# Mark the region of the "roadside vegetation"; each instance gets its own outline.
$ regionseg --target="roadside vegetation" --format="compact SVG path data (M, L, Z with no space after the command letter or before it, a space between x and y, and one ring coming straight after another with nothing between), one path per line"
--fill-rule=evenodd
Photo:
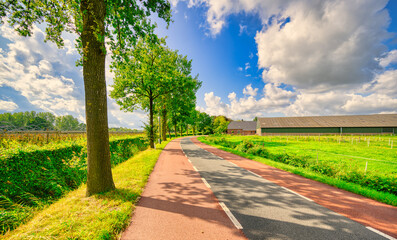
M86 185L84 184L74 191L70 192L50 206L39 212L27 223L12 231L3 236L6 239L111 239L117 239L118 235L123 231L128 224L132 213L150 174L162 150L169 141L164 142L155 149L146 150L135 155L126 161L118 165L112 169L116 187L116 189L102 194L85 197Z
M397 206L397 149L392 146L397 140L397 136L274 136L234 136L222 135L218 136L200 137L200 141L216 146L233 153L310 178L360 194L391 205Z
M4 234L7 231L15 228L29 219L38 211L49 205L63 196L68 192L77 188L87 180L87 159L86 137L80 137L75 139L65 139L62 141L55 141L45 145L38 145L27 142L10 139L1 138L0 157L0 233ZM113 167L131 157L135 154L147 148L147 142L143 139L142 135L123 135L111 137L110 143L111 163Z

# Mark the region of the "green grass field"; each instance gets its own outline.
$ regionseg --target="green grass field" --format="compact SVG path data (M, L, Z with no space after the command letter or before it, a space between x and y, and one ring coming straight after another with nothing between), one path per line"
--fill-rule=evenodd
M343 139L339 136L262 136L224 136L227 141L238 143L244 140L250 140L257 144L263 145L272 153L280 154L283 153L291 153L312 158L317 160L317 154L319 161L333 162L335 164L344 163L351 166L357 166L364 171L367 163L367 171L376 172L387 175L390 174L397 176L397 146L390 147L393 140L393 145L397 143L397 136L343 136Z
M288 171L292 167L292 171L302 172L305 176L304 172L311 172L314 174L312 178L322 178L321 176L328 178L325 182L332 182L335 180L354 184L372 191L362 194L364 195L393 205L397 204L397 150L394 145L397 141L397 136L237 136L224 135L220 136L211 136L204 138L198 138L205 142L214 145L221 146L226 150L239 154L250 156L255 156L253 160L267 159L278 164L278 167ZM345 188L342 184L330 184L361 194L362 190L356 190L351 186ZM289 165L285 169L280 165ZM393 198L388 200L383 198Z

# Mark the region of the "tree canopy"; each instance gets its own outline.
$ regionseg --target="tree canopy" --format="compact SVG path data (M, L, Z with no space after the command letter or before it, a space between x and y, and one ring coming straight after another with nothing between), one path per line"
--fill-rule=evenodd
M83 67L87 132L87 157L88 161L87 182L87 196L115 188L111 171L109 145L105 72L106 49L105 42L109 45L114 62L122 61L129 49L134 46L138 37L146 37L152 41L156 41L157 37L153 32L155 25L148 16L157 11L159 17L169 23L171 15L170 3L165 0L144 0L140 1L132 0L81 0L77 1L63 0L5 0L0 2L0 12L1 24L5 20L23 36L31 36L34 23L45 23L46 33L45 41L53 41L61 48L64 44L62 36L63 31L77 33L77 47L82 57L80 63Z
M149 112L149 123L147 127L151 147L154 147L154 114L161 114L163 123L167 122L167 116L166 112L170 111L177 112L179 116L187 116L191 110L195 105L195 93L201 84L196 78L191 77L191 60L188 60L186 56L179 55L177 51L174 51L166 47L165 39L161 39L158 43L154 43L145 39L141 39L137 44L135 48L128 53L130 57L114 66L115 76L115 81L111 95L121 107L121 109L128 111L133 111L138 108ZM166 127L163 127L164 132ZM166 124L161 125L166 126Z

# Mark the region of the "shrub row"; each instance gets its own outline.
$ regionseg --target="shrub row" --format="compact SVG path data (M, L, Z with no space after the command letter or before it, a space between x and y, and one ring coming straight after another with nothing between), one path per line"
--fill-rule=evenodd
M71 146L54 150L39 150L31 152L20 152L9 157L0 159L0 231L2 232L13 228L21 222L20 215L29 215L33 208L39 206L44 205L58 199L67 192L77 188L81 184L86 181L86 170L87 166L86 162L87 154L86 146L76 145ZM146 149L147 143L141 138L137 137L111 141L110 145L111 161L112 167L126 160L139 151Z
M355 183L378 191L385 192L397 195L397 180L396 176L390 175L382 175L369 171L365 172L359 169L357 165L349 165L346 163L341 163L337 164L332 162L318 161L309 156L299 155L287 153L277 154L272 153L263 146L248 140L244 140L238 143L228 141L222 137L207 137L206 140L215 144L225 147L233 149L237 151L273 160L274 161L280 162L297 167L310 169L312 171L334 178L349 182Z

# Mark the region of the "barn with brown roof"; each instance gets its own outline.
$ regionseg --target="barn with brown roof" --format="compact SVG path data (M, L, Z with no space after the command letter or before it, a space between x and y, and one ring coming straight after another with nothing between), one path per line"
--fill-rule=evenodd
M257 135L308 135L331 134L393 134L397 133L397 114L376 114L374 115L358 115L336 116L322 116L300 117L285 117L263 118L258 118L257 127Z
M255 121L233 121L228 124L227 132L228 134L241 135L255 135L257 126L257 122Z

